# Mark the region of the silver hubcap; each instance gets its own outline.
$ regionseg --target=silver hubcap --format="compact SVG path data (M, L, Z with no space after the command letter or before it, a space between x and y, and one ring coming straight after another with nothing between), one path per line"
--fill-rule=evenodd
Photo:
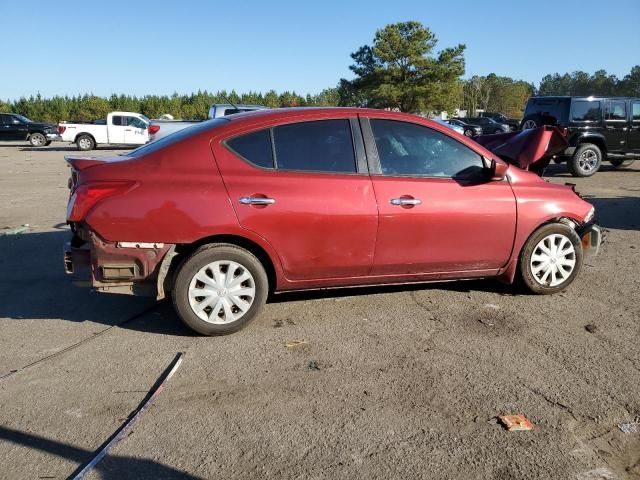
M89 140L85 138L84 138L79 141L79 143L81 148L86 149L90 148L91 144Z
M531 120L526 120L528 121L525 121L522 128L523 128L523 130L536 128L537 126L535 121Z
M580 156L578 160L579 168L584 171L588 172L592 170L596 167L598 160L596 152L592 150L585 150Z
M42 145L44 142L44 140L42 136L40 135L33 135L32 138L32 143L35 145Z
M562 284L569 278L575 267L576 261L576 253L572 242L565 236L561 234L551 234L540 241L536 246L531 257L530 264L531 271L536 281L541 285L549 287L555 287Z
M195 314L204 321L215 324L227 324L238 320L249 310L255 299L255 281L249 270L239 263L231 261L217 261L208 264L203 267L195 274L190 283L188 293L190 305Z

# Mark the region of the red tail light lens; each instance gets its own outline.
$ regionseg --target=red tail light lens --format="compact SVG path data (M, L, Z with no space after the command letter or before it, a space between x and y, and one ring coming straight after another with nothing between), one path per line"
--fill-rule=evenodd
M149 134L151 135L155 134L160 130L160 126L158 125L150 125L148 128Z
M131 189L136 184L131 182L102 182L100 183L85 184L77 187L69 201L67 209L67 220L76 222L82 220L87 214L99 201L111 196L123 193Z
M60 125L59 127L58 125L58 132L61 136L66 130L66 126L64 126Z

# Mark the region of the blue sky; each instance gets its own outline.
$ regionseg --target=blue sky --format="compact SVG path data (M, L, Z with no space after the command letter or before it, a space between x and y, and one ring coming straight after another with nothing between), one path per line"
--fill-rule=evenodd
M439 0L335 1L260 1L132 0L47 2L0 0L0 31L4 41L0 61L0 97L13 99L39 92L45 96L91 92L104 97L112 93L151 94L189 93L198 89L247 91L294 90L299 93L315 93L334 84L342 77L350 78L350 53L372 41L376 29L397 21L417 20L435 31L440 47L466 43L467 76L493 72L538 83L543 74L579 70L591 72L601 68L622 77L640 60L640 0L580 1Z

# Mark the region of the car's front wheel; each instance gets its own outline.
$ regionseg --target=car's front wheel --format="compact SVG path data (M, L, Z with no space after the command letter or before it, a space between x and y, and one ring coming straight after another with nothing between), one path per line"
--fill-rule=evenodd
M220 335L234 332L246 326L257 314L266 302L268 291L268 279L264 268L259 260L247 250L230 244L213 244L199 248L181 264L176 277L172 294L175 309L183 322L196 332L206 335Z
M30 144L34 147L40 147L45 145L47 140L45 136L41 133L35 133L31 134L29 138Z
M465 129L464 131L464 135L468 137L473 137L474 133L472 129Z
M553 223L542 226L528 239L521 253L519 266L521 278L528 289L537 294L552 294L563 290L571 284L581 269L583 260L583 253L580 239L576 232L569 226L561 223Z

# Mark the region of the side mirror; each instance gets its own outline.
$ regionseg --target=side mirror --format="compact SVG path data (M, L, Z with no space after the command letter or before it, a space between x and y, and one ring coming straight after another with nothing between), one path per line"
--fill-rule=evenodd
M497 181L504 179L506 175L509 165L505 162L501 161L497 161L494 159L492 159L489 169L489 176L490 180Z

